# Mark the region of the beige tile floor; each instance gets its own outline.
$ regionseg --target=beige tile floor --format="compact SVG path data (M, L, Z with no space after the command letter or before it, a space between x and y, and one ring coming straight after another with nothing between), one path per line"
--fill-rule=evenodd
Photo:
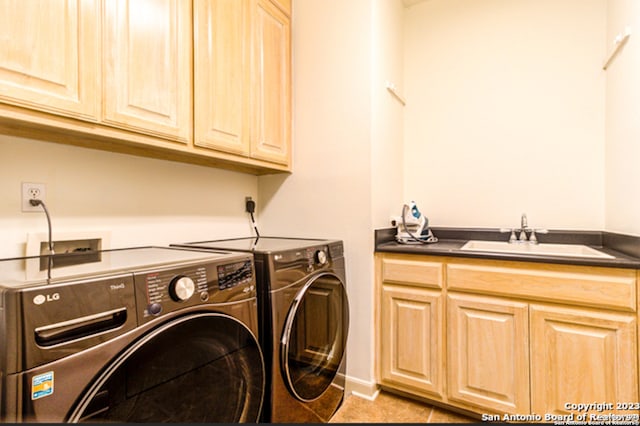
M332 418L329 423L470 423L479 422L478 420L432 406L426 403L404 398L387 392L381 392L376 399L372 401L353 395L347 397L340 408Z

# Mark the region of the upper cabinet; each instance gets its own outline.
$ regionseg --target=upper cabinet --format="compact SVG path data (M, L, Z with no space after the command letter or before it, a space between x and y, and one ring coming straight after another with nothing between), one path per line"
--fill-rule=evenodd
M0 5L0 101L54 114L96 121L99 114L99 75L100 17L98 0L71 0L51 1L29 0L1 0Z
M291 47L290 37L291 31L289 17L267 0L258 0L255 5L253 30L254 34L253 65L252 79L253 83L251 147L252 156L264 160L288 164L290 151L291 95Z
M104 3L104 88L103 92L104 114L103 121L111 125L160 136L186 143L191 139L191 106L192 100L191 69L191 42L192 32L191 3L183 0L109 0Z
M291 42L290 1L272 0L69 0L50 1L29 0L0 0L0 132L50 141L224 168L256 174L291 171Z
M194 0L194 100L195 110L194 123L195 127L194 140L195 145L243 155L249 155L249 79L250 66L249 57L250 41L249 20L250 3L246 0Z
M291 140L291 32L290 19L283 11L267 0L194 0L194 22L195 128L194 143L198 146L246 156L255 159L286 165L290 164Z
M272 0L275 5L276 5L289 16L291 15L292 0Z

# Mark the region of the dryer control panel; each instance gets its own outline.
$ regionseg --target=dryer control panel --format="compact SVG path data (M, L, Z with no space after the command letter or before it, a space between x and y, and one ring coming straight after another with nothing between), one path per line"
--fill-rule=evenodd
M138 316L140 323L145 323L165 314L189 307L207 304L212 305L246 300L256 297L255 274L253 259L250 255L240 255L228 261L212 262L140 272L134 274L136 289L136 299L138 307Z
M315 270L327 267L331 261L331 256L327 246L317 246L276 253L272 255L274 268L276 272L283 270L290 270L296 268L300 269L302 272L309 273Z

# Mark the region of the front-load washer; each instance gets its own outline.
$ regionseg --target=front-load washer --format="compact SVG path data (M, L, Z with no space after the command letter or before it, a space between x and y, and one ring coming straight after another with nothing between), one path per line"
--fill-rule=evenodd
M147 247L95 252L90 255L62 255L0 260L0 333L3 344L0 350L0 422L180 422L255 422L259 420L265 389L264 359L257 338L257 305L253 258L246 253L202 252L170 248Z
M176 246L215 250L233 250L253 253L256 267L260 324L260 337L267 367L267 391L262 421L275 423L292 422L327 422L339 407L344 396L346 361L346 345L349 323L349 307L346 289L345 266L342 241L289 238L259 237L185 243Z

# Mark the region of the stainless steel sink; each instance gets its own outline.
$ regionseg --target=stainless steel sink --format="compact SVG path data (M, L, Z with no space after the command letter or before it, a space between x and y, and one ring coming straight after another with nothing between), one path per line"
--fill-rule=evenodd
M585 245L575 244L563 244L541 243L537 244L525 243L513 243L497 241L470 240L459 249L464 250L484 252L511 253L518 254L532 254L556 256L581 257L585 258L615 259L615 257L592 248Z

